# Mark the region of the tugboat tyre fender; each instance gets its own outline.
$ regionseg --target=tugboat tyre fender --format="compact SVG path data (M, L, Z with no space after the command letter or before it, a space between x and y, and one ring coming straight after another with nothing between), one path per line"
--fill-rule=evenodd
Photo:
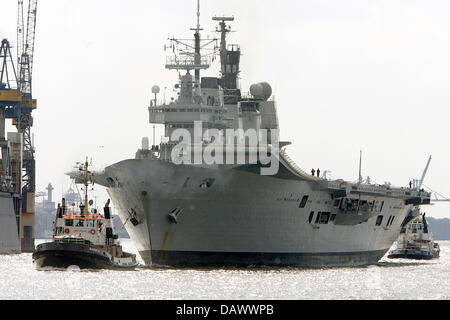
M93 235L95 235L95 230L93 229L89 232Z
M66 228L65 231L66 234L69 234L70 233L70 229Z

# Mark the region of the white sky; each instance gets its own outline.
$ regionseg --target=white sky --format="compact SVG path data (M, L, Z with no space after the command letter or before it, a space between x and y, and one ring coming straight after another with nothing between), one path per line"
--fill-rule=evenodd
M201 0L203 36L211 35L216 25L210 18L215 15L233 15L237 20L231 24L234 32L230 37L230 42L240 44L243 52L241 81L243 92L253 83L265 80L272 85L276 99L281 127L281 139L293 142L287 153L307 172L312 169L331 170L333 177L353 181L358 178L359 151L363 149L363 176L369 176L379 184L388 181L397 186L407 186L411 178L420 178L429 156L434 156L424 184L440 193L450 197L450 117L450 2L445 0L280 0ZM148 1L140 0L39 0L33 87L34 97L38 99L34 129L37 163L37 189L43 191L49 182L53 183L57 201L70 184L70 180L64 175L76 161L83 161L87 155L92 158L97 167L134 157L143 136L152 136L152 127L148 122L148 107L153 84L167 89L167 100L177 79L175 71L165 71L167 36L192 37L190 29L196 25L196 0ZM2 0L0 8L0 37L16 42L17 0ZM430 217L450 217L450 203L440 203L424 209ZM216 75L217 63L205 75ZM158 127L158 140L164 131Z

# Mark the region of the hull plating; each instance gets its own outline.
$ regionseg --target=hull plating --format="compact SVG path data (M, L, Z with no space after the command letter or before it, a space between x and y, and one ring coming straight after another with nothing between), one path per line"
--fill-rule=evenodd
M33 260L38 268L52 267L55 268L66 268L73 265L77 265L82 269L87 269L110 268L111 266L110 260L105 256L96 252L89 250L89 246L85 245L46 243L38 246L33 254Z
M411 207L399 199L380 196L361 196L361 199L385 201L383 208L380 213L360 217L361 222L353 225L339 225L332 221L322 224L315 220L318 212L329 212L336 215L336 221L344 214L334 207L332 198L328 192L314 190L310 182L293 179L265 176L238 169L215 169L173 165L166 162L147 160L127 160L105 169L105 178L109 180L108 191L123 221L134 215L138 224L127 223L126 227L145 263L180 266L189 264L202 266L211 265L271 265L326 266L349 266L375 263L387 252L400 232L400 226ZM382 224L376 224L379 214L384 217ZM306 195L308 200L303 208L300 203ZM391 216L396 217L390 225L385 224ZM168 218L171 213L176 215L176 222Z
M439 254L437 253L432 253L424 251L410 250L396 250L388 255L388 258L393 259L404 259L425 260L439 259Z
M236 253L228 252L188 252L166 251L155 251L148 252L140 252L141 256L151 256L154 265L184 267L211 267L234 266L238 267L257 266L288 267L290 266L315 268L320 267L332 267L359 266L376 263L385 255L386 251L384 250L370 252L332 253L325 253L319 254L309 253L305 254L299 253L257 253L251 252L247 253L243 252Z

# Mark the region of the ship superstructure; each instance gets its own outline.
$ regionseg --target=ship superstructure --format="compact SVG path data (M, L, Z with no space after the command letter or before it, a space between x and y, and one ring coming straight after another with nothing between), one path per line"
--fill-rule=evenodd
M199 26L195 30L195 45L193 53L183 49L179 55L167 58L166 68L170 70L184 70L185 74L179 76L180 80L175 87L178 91L178 99L174 99L169 103L158 104L157 95L159 88L154 86L155 99L151 101L149 109L151 123L165 125L165 136L169 140L158 146L153 146L153 150L158 152L157 158L161 160L173 161L173 148L179 144L181 138L175 133L181 129L185 130L191 139L187 148L182 151L189 153L179 160L185 163L186 157L197 165L204 164L201 158L206 148L220 139L222 148L242 149L247 158L251 152L237 131L241 130L244 135L249 129L254 131L257 137L261 137L261 131L266 130L267 139L263 141L257 141L252 145L256 147L261 143L270 149L271 145L272 130L279 130L275 101L269 100L272 94L272 89L268 83L261 83L255 84L250 88L251 96L243 96L238 85L241 52L238 44L227 45L226 35L232 30L225 23L234 21L234 17L214 17L213 21L219 21L220 43L221 77L200 77L200 71L209 68L211 61L216 57L209 55L202 56L200 49ZM179 44L189 48L185 43L175 39L170 39L172 48ZM226 162L222 156L220 163ZM227 130L232 133L227 136ZM213 43L214 39L207 42Z
M155 98L149 108L151 124L164 124L166 137L160 145L149 148L147 141L136 155L136 159L126 160L110 166L96 176L96 183L106 187L123 221L128 221L127 230L145 263L156 265L185 266L225 266L276 265L318 267L327 266L351 266L375 263L385 255L399 234L402 224L414 206L429 204L431 195L418 188L394 188L389 185L375 185L327 179L306 173L288 157L286 147L291 143L278 141L279 123L270 85L263 82L251 86L249 96L243 95L238 85L240 70L240 48L236 45L228 46L226 38L230 30L227 24L235 19L228 17L217 17L212 20L219 21L221 70L220 77L200 77L200 70L208 68L209 58L200 54L199 23L196 29L194 54L168 58L167 69L184 70L176 87L179 91L178 97L167 104L157 102L158 87L154 87ZM255 132L257 140L251 144L249 136L242 137L241 132ZM190 140L178 132L189 133Z

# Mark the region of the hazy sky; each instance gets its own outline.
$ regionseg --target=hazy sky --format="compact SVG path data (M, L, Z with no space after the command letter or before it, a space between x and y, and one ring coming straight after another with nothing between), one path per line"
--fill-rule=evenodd
M353 181L358 178L359 151L363 149L363 174L378 183L390 182L397 186L407 186L411 179L420 177L430 154L433 159L424 184L436 191L450 197L450 24L450 2L443 0L308 0L244 0L201 0L202 37L214 37L215 24L210 18L215 15L232 15L237 19L231 25L235 32L230 35L230 42L240 44L243 51L241 81L243 92L253 83L265 80L272 85L277 102L282 140L294 143L287 149L290 155L306 172L313 168L332 171L332 177ZM148 122L148 107L153 84L165 89L168 100L173 93L172 89L177 79L177 72L164 70L166 55L164 49L168 36L192 37L190 29L196 25L196 0L155 1L151 0L39 0L33 87L34 96L38 101L34 129L37 164L37 189L44 191L49 182L54 183L56 200L69 187L70 181L64 174L76 162L92 156L95 165L102 166L134 157L143 136L152 136L152 127ZM0 8L0 37L16 42L17 0L2 0ZM450 217L450 203L441 203L424 209L430 217ZM217 63L205 75L217 75ZM159 126L157 141L164 131Z

